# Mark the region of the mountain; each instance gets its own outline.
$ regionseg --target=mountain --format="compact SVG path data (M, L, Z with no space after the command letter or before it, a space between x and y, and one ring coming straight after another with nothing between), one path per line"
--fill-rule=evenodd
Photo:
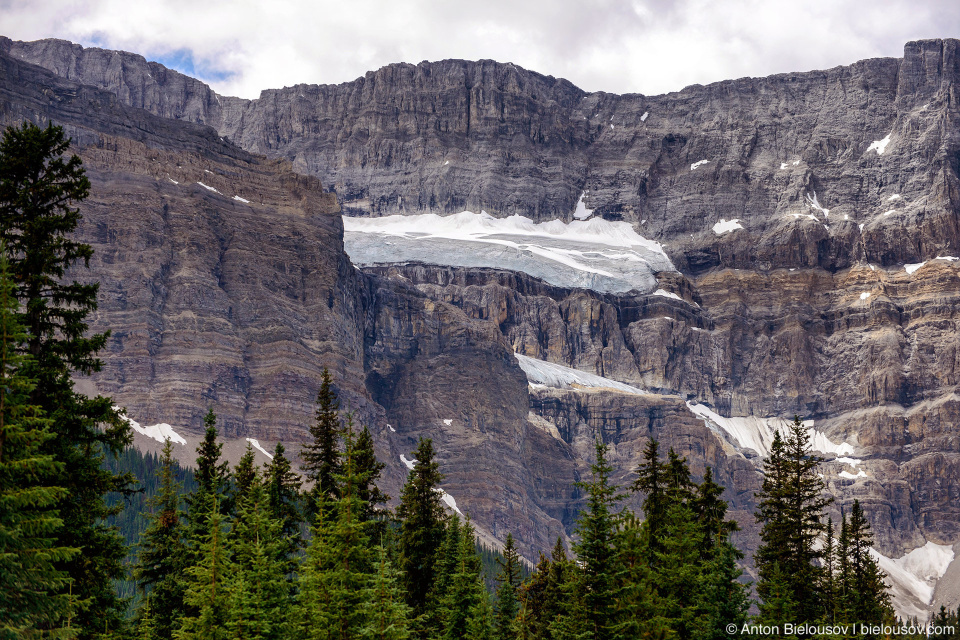
M208 405L221 414L228 437L297 441L309 423L319 370L329 366L347 403L373 428L394 496L417 437L435 438L448 493L492 538L514 533L529 558L571 529L581 498L571 484L585 472L595 436L609 442L620 482L627 482L647 438L656 437L691 458L695 474L713 466L744 528L739 543L754 547L753 493L759 485L758 466L773 430L796 413L808 420L835 503L832 516L859 498L897 587L899 611L911 615L960 603L954 547L960 538L960 413L957 309L960 302L960 157L958 40L908 42L902 59L869 60L836 69L729 81L660 96L594 94L510 64L457 61L391 65L342 85L304 85L263 92L256 101L219 96L204 84L132 54L92 49L57 40L22 43L0 38L2 122L51 119L67 126L94 182L81 233L96 249L92 274L103 283L97 327L115 329L103 371L94 381L145 424L165 422L195 433Z

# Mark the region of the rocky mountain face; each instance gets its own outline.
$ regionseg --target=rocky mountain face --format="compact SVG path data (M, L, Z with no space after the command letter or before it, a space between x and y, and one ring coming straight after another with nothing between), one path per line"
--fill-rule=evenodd
M909 42L901 59L868 60L832 70L735 80L660 96L589 94L566 82L488 60L391 65L349 83L265 90L257 101L219 96L201 83L137 56L50 40L24 44L0 38L3 123L50 118L67 126L95 183L85 207L83 237L96 247L93 275L103 283L98 327L115 328L104 371L95 381L143 423L162 421L195 430L208 405L215 405L230 436L292 441L304 436L320 369L332 368L347 402L371 425L388 469L387 488L394 496L406 470L401 460L421 435L435 438L449 493L493 539L513 531L529 558L571 529L581 498L571 484L586 472L595 436L609 442L619 479L627 484L647 438L656 437L691 458L696 473L713 466L744 528L741 544L757 544L751 513L764 433L795 414L812 419L825 479L835 496L834 519L858 497L872 522L878 552L895 559L931 543L947 549L960 541L960 357L957 346L960 287L960 64L957 40ZM390 260L386 239L378 261L357 272L344 250L340 211L366 217L473 211L562 225L578 219L629 223L636 233L660 243L676 269L659 270L633 291L613 293L563 286L503 268ZM634 386L643 394L589 386L529 386L511 351ZM937 594L907 593L898 600L902 612L960 604L960 562L916 577Z

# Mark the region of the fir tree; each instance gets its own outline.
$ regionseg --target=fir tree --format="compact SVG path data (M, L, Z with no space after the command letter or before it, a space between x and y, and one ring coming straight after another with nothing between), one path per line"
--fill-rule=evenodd
M503 550L503 561L497 560L501 570L497 578L498 584L494 636L495 640L509 640L515 636L514 624L518 613L518 603L517 592L521 579L521 572L520 557L517 551L512 534L508 533Z
M313 483L313 500L309 501L310 506L321 500L332 500L339 497L340 491L336 478L342 473L341 458L338 446L342 431L339 413L339 403L329 372L325 367L322 374L321 384L316 401L316 416L314 424L310 426L311 441L304 445L301 451L301 469L309 482Z
M438 617L441 623L441 637L445 640L458 640L466 638L471 618L473 621L474 633L490 633L489 602L485 606L480 602L487 596L481 575L481 563L476 548L474 530L468 519L459 531L455 562L445 588L440 597Z
M363 617L365 621L361 634L361 638L372 640L405 640L410 637L409 624L409 616L410 610L405 603L399 582L399 573L388 560L386 548L377 547L378 560L377 569L363 604Z
M817 563L822 555L815 545L825 526L822 522L823 510L833 500L824 496L825 485L816 472L821 458L811 454L807 431L797 415L784 441L777 432L764 468L764 479L761 491L757 494L758 502L757 521L763 525L760 533L761 543L755 557L759 578L757 591L763 601L769 598L773 567L779 567L780 577L786 581L792 596L797 622L812 622L818 619L823 607L817 587L821 582Z
M96 631L118 628L122 621L122 605L115 593L113 581L122 577L126 551L121 536L103 521L114 512L104 502L110 492L131 492L132 476L117 476L103 467L104 455L118 455L131 441L131 428L108 397L89 398L74 391L73 376L93 374L102 367L95 354L105 346L108 334L87 335L86 317L96 309L98 284L82 284L66 279L67 269L79 262L88 267L93 248L69 239L82 217L74 205L88 195L90 185L78 157L63 158L69 146L61 128L48 125L44 130L28 122L6 130L0 143L0 239L6 243L11 271L23 309L20 317L27 334L25 349L31 356L31 375L36 384L31 393L31 403L39 406L50 420L50 428L55 437L44 441L43 450L61 464L51 484L68 490L58 509L65 525L57 530L54 548L83 548L83 554L62 557L54 563L70 575L69 589L74 600L85 603L72 621L84 638Z
M358 487L358 496L365 505L361 517L364 521L371 522L377 521L378 526L371 530L371 535L378 539L383 531L379 506L386 504L391 497L383 493L376 484L385 465L377 459L374 451L373 440L368 428L364 426L361 430L356 440L355 463L359 474L366 479Z
M653 563L653 556L659 549L660 525L665 519L667 505L666 494L668 486L666 466L659 459L659 445L656 440L650 439L645 447L643 461L636 471L638 478L634 482L632 487L634 491L644 493L643 509L650 533L648 546L649 560Z
M238 502L238 511L231 533L232 555L235 569L230 579L230 605L231 615L226 624L229 638L237 640L281 640L288 637L289 629L287 618L290 594L285 574L287 567L281 534L281 522L271 517L266 490L256 472L242 501Z
M291 462L286 458L283 444L278 442L275 448L273 459L265 465L264 478L268 501L268 507L271 517L280 523L280 534L283 541L282 552L286 559L288 575L295 570L295 556L303 544L300 528L302 518L300 489L301 483L300 477L292 471Z
M156 637L169 639L179 626L179 619L184 613L184 587L183 576L188 564L187 550L183 541L184 531L180 502L181 484L174 478L174 465L171 442L168 438L164 443L160 464L156 474L160 482L159 492L147 503L153 512L148 516L149 526L140 538L137 560L134 570L134 577L144 597L137 626L141 634L145 633L145 625L149 624Z
M25 374L31 359L17 350L28 338L16 318L18 306L3 244L0 240L0 639L25 637L41 629L53 629L71 613L71 604L62 591L70 578L54 563L62 563L77 553L78 549L59 546L56 533L63 526L56 507L66 496L66 490L53 484L63 465L40 450L52 436L49 419L43 418L41 409L29 400L36 383Z
M428 596L434 583L434 565L438 548L443 539L445 514L438 489L443 477L439 471L439 466L434 460L434 453L431 440L421 438L414 454L416 461L401 492L401 501L397 511L400 522L399 551L399 562L408 603L415 618L424 614Z
M582 590L583 604L586 609L590 634L594 640L601 640L614 637L615 620L614 615L615 608L613 575L614 543L619 518L615 512L616 504L622 497L610 480L612 468L606 460L607 446L598 440L595 444L595 461L591 468L591 481L577 484L587 492L587 504L577 523L578 542L574 547L582 569Z
M244 453L241 457L233 472L233 481L230 493L230 502L235 511L239 511L242 503L249 493L253 485L257 480L257 471L255 465L255 457L251 443L248 441Z
M228 580L236 569L229 559L224 538L223 519L218 504L214 504L207 513L205 519L206 531L195 554L196 563L186 571L187 579L184 601L191 613L182 619L182 625L173 635L178 640L228 640L227 621L233 618Z
M847 622L868 621L885 622L893 619L893 611L887 586L884 582L884 576L876 561L869 553L872 542L869 525L859 501L855 499L851 511L849 521L844 518L846 524L845 545L847 550L848 568L844 575L845 582L842 588L846 595L847 605Z
M197 485L196 490L186 498L188 523L187 536L189 544L195 549L199 547L200 541L208 535L208 517L214 509L220 510L230 478L228 462L220 460L223 445L217 442L216 416L211 408L204 418L205 431L204 438L198 446L197 451L195 478Z

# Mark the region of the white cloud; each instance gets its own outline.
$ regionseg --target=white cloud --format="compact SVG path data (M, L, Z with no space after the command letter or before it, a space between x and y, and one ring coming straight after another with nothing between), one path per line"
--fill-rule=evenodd
M303 83L340 83L392 62L457 58L508 61L539 72L568 79L584 89L655 94L724 79L830 67L876 56L901 56L903 43L915 38L946 37L960 33L960 4L940 0L919 5L908 0L890 0L866 3L861 0L811 0L804 2L674 0L491 0L486 3L453 3L440 0L356 0L352 2L281 0L269 3L250 0L155 0L149 3L114 0L0 0L3 35L22 40L52 37L136 52L154 60L184 48L192 52L198 76L205 76L220 93L256 97L260 90Z

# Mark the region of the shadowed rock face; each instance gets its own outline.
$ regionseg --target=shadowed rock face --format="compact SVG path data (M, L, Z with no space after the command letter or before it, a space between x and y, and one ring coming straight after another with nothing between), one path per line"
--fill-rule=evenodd
M95 184L81 235L95 246L94 272L103 293L95 327L115 329L98 383L144 424L163 421L196 429L208 405L215 405L230 435L292 440L305 437L320 369L332 368L346 403L371 425L387 468L387 491L395 495L407 469L400 461L420 436L434 437L450 495L492 537L514 532L529 559L571 529L582 498L571 483L586 476L595 436L610 444L618 480L626 484L648 437L656 437L691 458L697 476L710 465L725 485L748 551L757 541L751 513L760 459L689 412L686 402L707 403L723 416L809 416L832 441L852 444L859 467L830 458L822 467L838 511L859 497L871 521L879 550L894 558L929 541L947 545L960 539L960 455L957 350L960 262L934 258L960 255L960 144L957 40L909 42L901 59L869 60L836 69L694 86L665 96L589 94L561 80L485 60L390 65L347 84L266 90L257 101L219 96L202 84L135 55L80 47L60 40L20 43L0 38L0 113L4 122L50 117L68 127ZM581 194L595 216L632 223L637 232L662 244L679 271L656 273L662 294L613 294L552 286L518 272L390 263L356 271L344 253L338 206L348 215L478 212L570 221ZM648 389L649 395L529 388L511 350ZM958 605L956 588L938 588L937 604Z

